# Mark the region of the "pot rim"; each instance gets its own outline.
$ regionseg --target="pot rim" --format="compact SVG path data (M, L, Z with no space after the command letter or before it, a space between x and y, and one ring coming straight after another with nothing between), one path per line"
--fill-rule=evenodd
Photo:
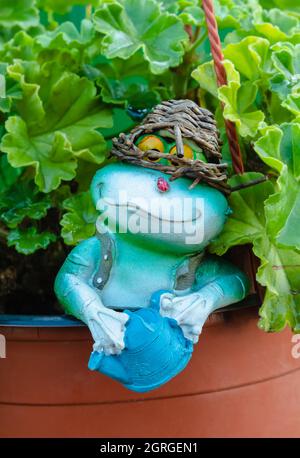
M64 315L36 315L0 314L0 327L36 327L55 328L86 327L85 323L70 315L62 314ZM215 312L216 314L258 306L259 304L259 298L257 294L250 294L249 296L239 303L219 309Z
M8 314L0 315L0 327L50 327L86 327L86 325L81 321L71 316L67 315L26 315Z

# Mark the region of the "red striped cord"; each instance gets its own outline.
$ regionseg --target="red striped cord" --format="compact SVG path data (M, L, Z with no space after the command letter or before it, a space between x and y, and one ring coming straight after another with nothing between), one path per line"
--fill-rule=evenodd
M213 0L202 0L203 9L205 14L208 32L208 36L210 44L218 86L222 86L227 84L227 78L225 68L223 63L224 57L222 51L221 43L218 30L218 27L214 11ZM244 166L237 133L236 127L234 123L228 120L224 119L225 125L233 166L235 173L240 174L244 173Z

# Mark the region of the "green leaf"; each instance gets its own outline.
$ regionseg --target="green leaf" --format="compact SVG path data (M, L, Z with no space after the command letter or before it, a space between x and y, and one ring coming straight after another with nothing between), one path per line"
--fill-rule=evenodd
M255 28L259 33L267 38L272 44L281 41L287 41L293 38L293 36L300 32L299 25L299 20L294 16L288 13L277 8L263 11L260 18L254 21Z
M17 26L24 29L38 25L39 17L37 8L35 6L35 0L16 0L10 1L4 0L0 0L0 26L6 28L11 28Z
M300 44L294 46L289 43L278 43L272 47L273 52L271 57L274 67L275 73L270 80L270 86L272 90L278 94L279 98L283 101L282 105L293 113L298 114L298 93L300 90Z
M199 5L199 0L160 0L159 2L162 6L164 10L170 13L177 14L184 24L190 25L199 26L203 25L205 21L204 18L204 13L203 9Z
M180 5L180 10L179 17L185 25L197 26L198 27L204 26L205 22L205 18L203 9L199 7L199 2L198 0L190 1L184 1L179 1Z
M8 68L10 76L18 81L23 91L23 98L18 102L17 107L20 116L11 116L6 123L7 134L3 137L1 147L3 152L7 153L10 164L15 167L26 166L32 166L35 170L35 181L41 191L48 192L58 187L62 180L71 180L76 175L77 160L81 159L100 164L103 160L106 146L104 138L96 129L111 126L111 116L110 111L104 108L96 94L96 89L93 83L70 72L61 72L59 67L53 63L46 64L41 67L31 62L26 68L18 63Z
M2 62L1 65L6 70L7 65L13 63L15 59L30 60L34 60L38 57L35 51L35 39L26 32L22 30L13 35L13 37L8 41L6 41L0 45L0 58Z
M258 270L257 277L259 282L267 287L266 294L260 312L261 319L259 324L261 328L267 331L280 331L287 323L297 333L300 329L300 303L299 299L300 285L300 252L294 249L286 249L278 247L275 243L270 241L267 237L263 237L255 242L253 249L255 254L261 259L262 263Z
M91 198L90 192L88 191L76 195L64 201L64 207L67 211L63 216L61 223L62 229L61 234L66 244L71 245L75 245L81 241L95 234L96 226L96 220L99 214L96 210Z
M243 137L249 136L254 137L264 119L264 114L261 110L256 110L256 101L258 90L257 85L255 81L248 81L241 83L239 74L234 67L231 61L225 60L224 63L227 75L227 85L217 88L215 72L214 67L212 62L207 62L199 66L193 71L191 76L197 81L202 89L208 92L215 97L218 95L219 99L224 103L224 109L223 113L225 118L230 120L236 124L240 134ZM240 49L234 45L226 48L234 61L238 61L238 54L243 55L245 45L249 45L245 41ZM244 73L251 77L251 75L255 78L252 70L252 66L248 64L244 69Z
M259 327L265 331L269 332L272 331L280 331L288 324L294 331L298 333L300 329L300 318L299 314L300 308L299 294L283 294L279 295L267 290L264 300L259 312L261 318L259 322Z
M270 235L274 238L280 246L300 248L300 241L297 229L300 222L300 124L294 123L286 123L279 126L271 126L263 130L263 135L253 146L263 161L280 173L278 181L278 191L266 201L267 228Z
M179 1L175 0L161 0L160 2L164 10L170 13L177 14L179 11L180 6L179 5ZM190 3L189 1L188 3Z
M18 179L22 172L23 171L19 168L14 168L8 163L6 155L1 154L0 157L0 195L9 189Z
M253 36L249 36L238 43L228 44L224 50L224 57L232 62L237 70L248 79L252 81L256 81L267 77L270 70L269 42L265 39Z
M299 93L289 94L286 99L286 100L283 101L281 105L292 113L296 116L300 116L300 91Z
M81 21L80 28L80 32L72 22L64 22L55 29L38 35L35 40L35 45L38 52L39 50L39 61L47 61L55 59L59 59L59 63L69 70L73 69L77 70L78 66L82 65L84 61L88 61L95 56L99 54L100 38L96 33L93 24L90 20L85 19Z
M94 23L97 30L104 35L102 42L102 52L108 58L112 58L119 57L123 59L128 59L140 49L142 49L146 60L148 61L152 72L156 74L162 73L170 67L178 65L182 60L184 49L183 44L187 41L187 36L182 23L176 16L163 11L155 0L123 0L122 2L107 0L102 3L100 8L95 11L94 18Z
M70 180L75 177L77 164L76 159L72 153L71 145L66 136L60 132L56 132L50 133L50 138L45 135L35 136L31 136L25 123L20 117L14 116L9 118L5 125L8 133L2 138L2 150L8 154L8 160L13 167L19 167L32 166L35 170L35 182L41 191L45 192L49 192L59 186L62 180Z
M46 48L52 47L55 48L68 45L69 46L75 45L79 48L86 45L91 42L95 34L91 21L86 19L81 22L81 28L80 33L77 29L75 25L71 22L64 22L58 26L55 30L46 32L40 35L36 39L36 41L41 47Z
M270 197L266 202L266 210L268 232L274 237L279 245L282 246L300 249L300 239L298 230L296 228L300 227L300 187L299 183L285 165L278 180L278 192Z
M18 84L14 81L7 77L7 65L3 63L0 63L0 111L3 113L7 113L11 111L14 101L22 99L22 92Z
M212 61L200 65L195 69L193 71L191 75L199 84L202 89L208 92L216 98L218 94L218 91L215 71L214 66Z
M258 0L214 0L214 4L215 12L217 18L218 24L221 29L228 29L232 28L237 29L242 29L248 32L252 29L253 25L253 17L255 13L259 13L262 9Z
M151 108L159 102L160 98L158 92L159 78L161 77L149 74L149 66L138 52L133 56L125 61L118 58L110 60L98 66L97 68L93 67L97 84L101 87L101 97L107 103L121 104L137 106L143 108L149 107Z
M14 246L18 252L26 255L31 254L40 249L45 249L52 242L56 241L56 235L48 231L40 232L39 233L35 227L31 227L24 230L17 228L10 231L7 238L7 242L8 246Z
M219 255L223 255L227 250L233 246L251 243L265 233L265 225L264 202L274 191L273 183L269 182L265 182L243 190L233 192L229 198L229 205L233 212L228 219L223 231L217 239L210 244L210 250ZM240 176L233 176L229 181L230 185L234 186L261 178L264 175L254 172L248 172Z
M300 180L300 123L285 123L280 126L269 126L261 130L262 136L254 143L254 149L265 163L276 170L280 173L283 169L283 165L286 164L290 172L298 180Z
M31 182L17 182L3 193L0 194L0 220L4 222L9 228L15 228L23 221L25 217L35 220L38 220L44 217L51 206L51 202L50 197L39 192L35 185Z
M219 98L224 104L224 117L235 123L241 136L244 137L249 136L254 137L265 117L263 112L255 109L254 103L257 95L257 87L255 83L248 82L241 84L240 80L240 76L230 61L224 61L227 77L227 85L219 88L218 91Z
M277 92L270 92L268 91L266 95L268 96L264 99L268 102L266 103L265 108L269 116L268 117L269 123L276 124L281 124L285 122L290 122L293 120L293 116L291 112L287 109L283 107L283 103L278 96Z
M296 12L300 13L300 5L294 0L273 0L275 5L283 10L292 12Z
M257 273L257 280L266 287L267 292L260 312L261 316L260 326L267 331L279 331L288 323L295 330L300 330L300 310L299 306L300 276L300 252L294 248L288 248L280 246L268 231L267 224L267 214L264 203L274 192L274 185L269 181L241 190L233 192L228 200L233 212L229 217L224 229L216 241L211 244L210 250L217 254L222 255L232 246L249 243L253 244L254 254L262 261ZM234 185L258 178L259 174L247 173L241 176L233 177L229 184Z

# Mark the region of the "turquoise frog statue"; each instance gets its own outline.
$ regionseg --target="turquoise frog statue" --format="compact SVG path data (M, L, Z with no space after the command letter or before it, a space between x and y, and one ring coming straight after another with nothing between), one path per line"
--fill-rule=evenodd
M226 165L221 163L220 147L218 133L212 114L189 100L170 100L157 105L129 135L122 134L113 141L112 156L119 159L97 171L91 184L91 194L95 205L99 212L95 236L82 242L71 251L56 278L55 291L66 312L83 321L90 329L94 342L88 368L110 376L132 391L143 392L158 388L184 369L190 359L204 324L210 314L218 309L240 301L248 294L249 284L246 275L233 265L223 259L206 255L204 250L222 230L230 210L227 200Z

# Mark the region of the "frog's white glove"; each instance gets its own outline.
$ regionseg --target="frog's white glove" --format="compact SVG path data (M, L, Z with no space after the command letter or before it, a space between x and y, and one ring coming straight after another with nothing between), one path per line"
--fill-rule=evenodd
M124 339L125 331L125 323L128 321L129 317L126 313L120 312L116 312L103 306L98 298L98 300L92 301L88 304L86 303L84 307L85 317L85 321L91 331L94 341L93 350L99 352L103 351L105 355L119 354L125 347Z
M184 296L177 296L171 293L165 293L160 296L160 314L163 316L175 319L182 330L185 337L191 340L194 344L198 342L199 336L202 332L202 328L209 315L217 308L220 307L220 295L222 298L223 291L215 284L212 283L207 285L198 291Z

